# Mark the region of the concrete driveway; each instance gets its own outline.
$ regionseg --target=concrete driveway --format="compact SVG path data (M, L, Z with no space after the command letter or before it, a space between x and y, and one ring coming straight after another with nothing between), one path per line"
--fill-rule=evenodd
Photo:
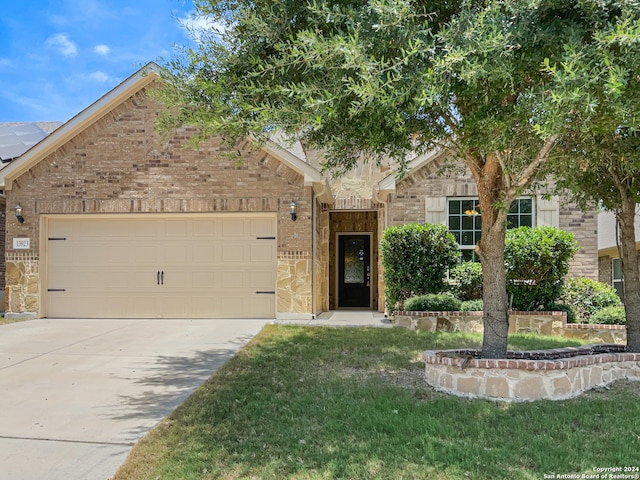
M172 320L164 319L142 320L91 320L42 319L0 326L0 480L108 480L125 460L132 446L183 401L218 368L252 338L269 320Z

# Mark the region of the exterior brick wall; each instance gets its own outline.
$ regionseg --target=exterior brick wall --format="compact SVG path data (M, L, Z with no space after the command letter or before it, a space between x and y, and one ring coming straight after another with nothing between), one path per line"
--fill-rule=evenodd
M425 203L425 197L474 197L478 195L475 183L470 173L462 164L443 170L442 160L435 160L399 182L395 194L390 195L388 213L388 224L394 226L415 222L424 223L426 218ZM572 232L580 245L580 249L570 264L569 275L576 277L585 277L597 280L598 273L597 224L597 216L595 212L583 214L575 204L562 201L560 205L559 224L560 229Z
M233 155L237 148L230 148L217 140L206 141L196 149L185 147L185 143L196 131L188 129L178 130L167 138L160 138L154 131L155 122L162 108L142 91L116 108L20 176L6 195L10 205L21 202L25 223L8 222L6 245L8 263L16 255L30 255L37 262L39 253L39 215L61 213L150 213L201 212L277 212L278 264L312 260L312 229L311 225L313 193L301 175L265 152L246 143L236 146L242 153L241 159ZM311 267L304 265L301 292L305 298L290 303L311 312ZM31 251L12 252L13 237L30 237ZM289 204L293 199L298 205L298 220L292 223L289 214Z
M408 223L425 223L425 197L467 196L472 197L477 196L477 188L472 177L459 169L445 174L440 174L442 162L437 160L426 165L398 183L396 193L389 196L388 221L390 226L396 226Z
M2 200L0 203L0 258L5 258L6 227L6 200ZM4 262L0 262L0 292L4 292L6 284L6 266ZM1 302L0 308L4 311L4 302Z
M608 256L598 257L598 281L605 283L612 286L613 273L612 268L612 257Z
M591 213L582 213L578 207L570 203L568 204L562 203L560 209L560 221L559 228L573 233L576 241L580 244L580 249L570 264L569 269L569 275L576 277L584 277L597 280L598 276L598 257L597 234L597 214L595 211Z

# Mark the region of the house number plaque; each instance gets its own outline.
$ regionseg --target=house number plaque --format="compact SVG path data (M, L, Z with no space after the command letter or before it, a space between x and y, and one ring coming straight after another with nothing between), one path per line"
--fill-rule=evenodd
M14 238L13 241L13 249L30 249L30 238Z

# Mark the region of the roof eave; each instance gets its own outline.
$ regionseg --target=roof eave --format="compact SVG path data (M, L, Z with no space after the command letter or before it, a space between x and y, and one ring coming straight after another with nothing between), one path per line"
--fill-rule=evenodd
M316 196L320 202L330 204L334 202L334 198L331 192L331 188L327 179L318 170L308 163L299 158L295 155L272 141L269 140L265 142L260 142L263 150L288 166L298 173L303 176L305 186L311 186Z
M433 161L440 157L443 153L443 151L438 149L434 149L419 155L407 163L407 176L411 175L411 172L416 170ZM378 183L375 188L377 191L380 198L384 199L388 198L388 195L396 191L397 183L397 177L395 172L394 174L389 175L379 182Z

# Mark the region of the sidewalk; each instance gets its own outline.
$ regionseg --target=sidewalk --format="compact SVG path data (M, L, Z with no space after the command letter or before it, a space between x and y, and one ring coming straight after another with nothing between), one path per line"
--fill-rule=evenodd
M340 310L334 311L324 312L314 319L298 320L276 320L275 323L280 324L289 324L309 326L324 326L347 327L370 327L391 328L392 325L389 319L382 313L376 311L366 310Z

